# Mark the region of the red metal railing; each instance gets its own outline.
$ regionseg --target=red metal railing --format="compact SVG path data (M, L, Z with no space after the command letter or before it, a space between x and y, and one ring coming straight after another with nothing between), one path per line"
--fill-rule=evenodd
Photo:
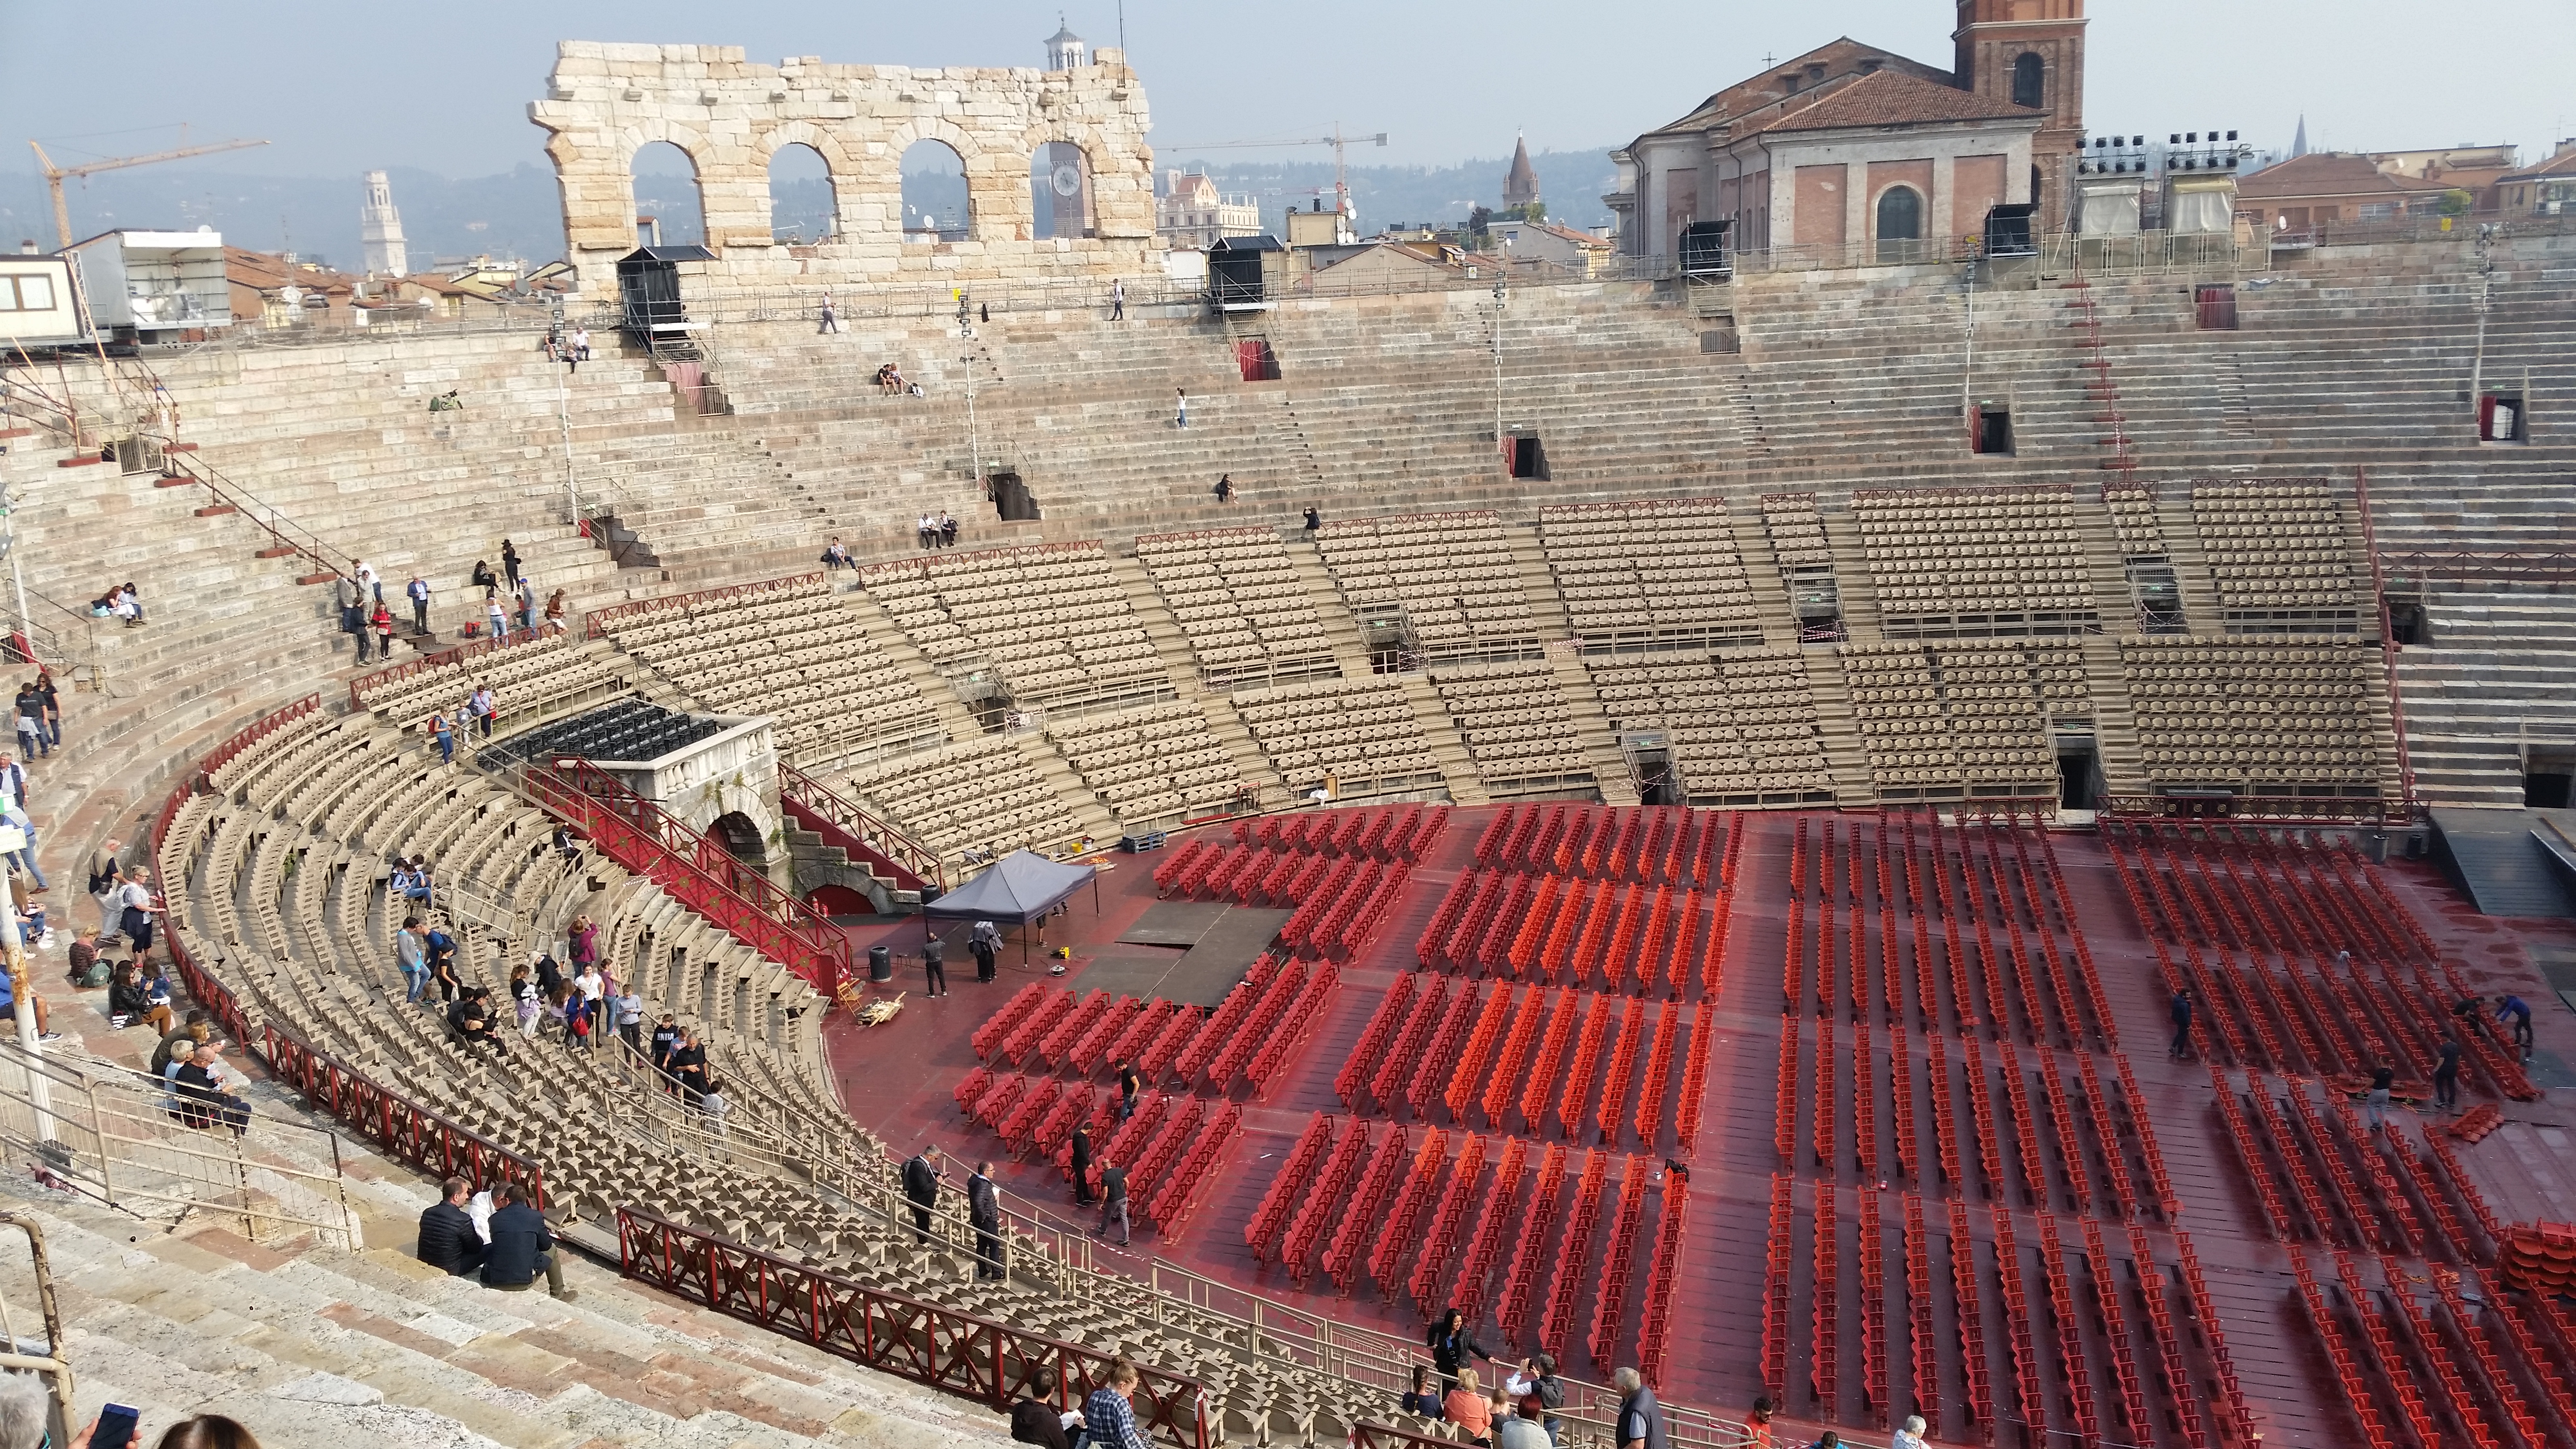
M1106 1385L1112 1356L1017 1327L897 1294L680 1226L646 1210L624 1206L618 1210L621 1267L625 1275L729 1316L802 1340L838 1357L984 1404L998 1412L1032 1391L1040 1369L1053 1371L1055 1408L1077 1409L1094 1388ZM1140 1365L1141 1379L1131 1402L1138 1428L1153 1443L1184 1449L1213 1449L1206 1390L1197 1380Z
M2425 583L2442 578L2560 584L2576 581L2576 551L2414 551L2375 555L2382 577L2412 578Z
M946 888L947 883L936 854L823 784L781 760L779 767L780 802L800 827L823 835L826 841L878 867L905 889Z
M2200 796L2174 795L2113 795L2102 797L2101 813L2110 817L2144 819L2219 818L2244 821L2375 823L2411 821L2417 809L2412 801L2374 797L2334 796L2220 795Z
M861 583L865 585L873 580L930 576L942 569L972 563L981 564L999 560L1037 559L1080 553L1106 554L1104 547L1097 539L1010 546L962 552L942 552L901 558L863 566L859 570Z
M271 1021L260 1032L261 1054L273 1072L314 1104L373 1141L380 1149L437 1177L464 1177L479 1188L506 1180L525 1186L532 1206L547 1207L542 1171L535 1163L448 1119L403 1098Z
M828 998L852 975L849 939L826 919L715 842L671 816L589 761L563 757L548 765L531 762L520 771L527 793L545 808L570 821L621 867L655 882L679 902L771 960L794 970Z
M821 581L826 575L819 571L782 578L725 586L678 595L636 601L591 613L585 625L584 638L595 639L602 637L608 624L625 619L671 611L690 612L701 604L784 590Z

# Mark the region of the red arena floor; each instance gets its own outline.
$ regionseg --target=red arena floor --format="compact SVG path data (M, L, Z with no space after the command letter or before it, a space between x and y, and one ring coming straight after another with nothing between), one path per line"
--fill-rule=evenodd
M1498 1350L1546 1348L1583 1379L1641 1363L1667 1399L1733 1417L1767 1390L1794 1420L1872 1437L1919 1411L1943 1441L2140 1445L2405 1443L2556 1443L2570 1421L2576 1318L2528 1295L2491 1307L2512 1224L2576 1221L2576 1159L2559 1093L2540 1097L2491 1025L2471 1038L2464 1105L2504 1114L2482 1141L2447 1132L2425 1079L2452 1002L2465 992L2548 998L2531 957L2571 946L2565 925L2478 917L2436 874L2273 833L2042 832L2032 823L1895 814L1752 814L1548 804L1461 809L1378 807L1266 819L1249 841L1218 825L1106 863L1096 913L1085 892L1050 931L1073 955L1062 978L1006 952L999 982L976 984L962 928L949 937L950 997L920 994L917 920L867 930L895 946L906 1008L886 1027L833 1029L846 1108L897 1146L996 1159L1005 1188L1070 1217L1072 1192L1048 1145L1105 1104L1122 1043L1156 1077L1121 1157L1136 1159L1134 1272L1156 1260L1311 1312L1412 1337L1439 1307L1468 1307ZM1085 969L1158 901L1157 873L1171 896L1300 909L1216 1019L1085 992ZM2194 1053L2169 1058L2171 982L2189 982L2199 1004ZM2382 1059L2397 1067L2399 1105L2373 1130L2358 1096ZM2543 1050L2529 1080L2555 1087L2559 1057Z

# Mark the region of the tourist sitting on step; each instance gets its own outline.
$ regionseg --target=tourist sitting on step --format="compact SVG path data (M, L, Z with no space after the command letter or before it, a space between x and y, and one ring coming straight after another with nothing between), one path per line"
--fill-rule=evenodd
M445 1015L449 1032L461 1042L489 1046L496 1052L502 1051L502 1043L492 1020L493 1013L488 1001L488 988L478 985L464 989L464 993L448 1006Z
M1058 1378L1052 1369L1041 1366L1031 1375L1026 1395L1013 1404L1010 1417L1011 1437L1014 1441L1043 1446L1047 1449L1071 1449L1070 1433L1079 1432L1083 1422L1080 1413L1058 1411L1051 1401L1057 1390Z
M156 1005L147 998L144 977L131 961L118 966L109 989L110 1025L112 1029L123 1029L136 1025L149 1024L159 1034L166 1034L174 1028L171 1010L166 1001Z
M889 362L880 366L875 375L875 382L883 393L896 394L903 392L907 385L896 364Z
M420 1261L456 1277L477 1273L481 1266L487 1249L475 1222L465 1207L473 1188L463 1177L451 1177L444 1182L442 1199L423 1212L419 1220L417 1252Z
M539 1210L523 1200L520 1185L503 1181L492 1189L495 1210L489 1222L490 1241L479 1272L484 1286L511 1292L527 1291L541 1272L554 1299L570 1302L577 1295L564 1287L560 1256L553 1236Z

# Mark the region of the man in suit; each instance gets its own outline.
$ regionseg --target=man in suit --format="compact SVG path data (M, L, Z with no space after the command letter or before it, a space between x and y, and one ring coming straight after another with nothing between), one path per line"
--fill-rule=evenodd
M471 1193L471 1184L464 1178L452 1177L443 1184L444 1197L421 1214L418 1233L418 1255L421 1261L457 1277L472 1274L480 1270L486 1248L465 1205Z
M977 1277L1000 1279L1007 1276L1004 1258L998 1190L990 1178L990 1161L979 1161L967 1185L970 1222L976 1232Z
M543 1272L553 1298L571 1302L577 1294L564 1286L559 1252L544 1217L525 1200L518 1185L503 1181L491 1190L495 1209L489 1223L491 1238L481 1266L481 1279L485 1286L505 1291L524 1291L532 1286L537 1273Z
M902 1185L914 1218L917 1242L925 1244L929 1241L933 1208L936 1202L939 1173L937 1165L939 1150L926 1144L919 1153L904 1163L902 1170Z

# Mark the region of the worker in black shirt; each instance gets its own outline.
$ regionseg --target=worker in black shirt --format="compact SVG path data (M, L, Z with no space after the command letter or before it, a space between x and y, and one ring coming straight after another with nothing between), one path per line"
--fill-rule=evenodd
M939 1172L937 1165L939 1153L936 1147L926 1146L902 1166L902 1186L914 1218L917 1242L925 1244L929 1241L932 1213L936 1201Z
M1089 1178L1093 1150L1087 1123L1078 1123L1073 1131L1070 1143L1070 1168L1074 1184L1075 1201L1080 1205L1089 1205L1092 1201Z
M2440 1046L2438 1059L2432 1074L2437 1110L2456 1110L2459 1096L2458 1080L2463 1047L2456 1035L2447 1035Z
M922 959L925 972L925 994L934 997L944 996L946 992L944 969L944 942L935 935L925 940L922 947Z
M1122 1248L1129 1244L1131 1233L1127 1194L1127 1169L1104 1157L1101 1171L1103 1212L1101 1226L1095 1235L1105 1237L1111 1222L1116 1221L1120 1235L1117 1241Z
M1134 1116L1141 1092L1142 1078L1128 1061L1123 1060L1118 1063L1117 1077L1120 1094L1119 1120L1123 1122Z

